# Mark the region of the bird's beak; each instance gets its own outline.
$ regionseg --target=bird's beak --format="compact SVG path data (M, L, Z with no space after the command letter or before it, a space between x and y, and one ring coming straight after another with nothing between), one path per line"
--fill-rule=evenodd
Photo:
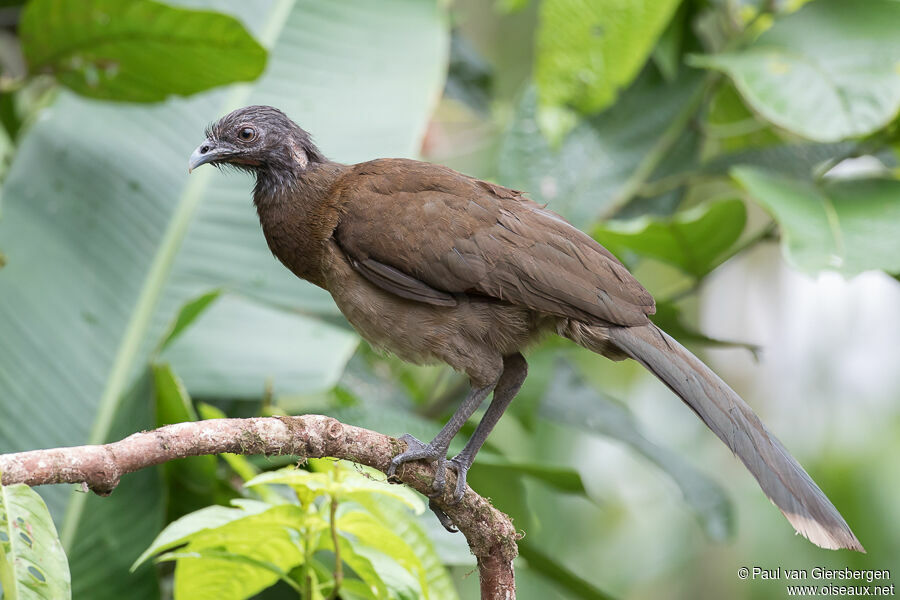
M189 161L189 173L198 167L202 165L222 158L228 151L224 148L220 147L213 141L207 139L192 152Z

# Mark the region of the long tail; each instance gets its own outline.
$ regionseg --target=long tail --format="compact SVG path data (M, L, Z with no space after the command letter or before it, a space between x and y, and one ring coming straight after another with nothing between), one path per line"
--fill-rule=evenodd
M748 405L723 381L696 357L663 331L652 325L635 327L612 327L605 332L611 342L629 356L642 364L679 396L700 418L737 456L754 476L767 496L781 511L798 532L820 547L831 549L845 548L866 552L837 510L801 466L766 428Z

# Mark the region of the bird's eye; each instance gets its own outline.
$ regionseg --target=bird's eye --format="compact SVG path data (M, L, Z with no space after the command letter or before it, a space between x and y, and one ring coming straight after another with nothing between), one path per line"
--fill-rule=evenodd
M238 137L243 141L251 141L256 138L256 131L251 127L242 127L238 133Z

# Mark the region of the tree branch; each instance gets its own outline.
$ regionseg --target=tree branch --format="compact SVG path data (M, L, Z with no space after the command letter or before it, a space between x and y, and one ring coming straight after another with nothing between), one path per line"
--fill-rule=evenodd
M103 445L38 450L0 455L0 469L3 485L22 483L32 486L63 483L81 483L102 497L112 492L122 476L144 468L184 457L222 453L280 455L294 455L301 461L310 458L332 457L351 461L386 471L392 458L404 450L404 443L386 435L342 423L332 418L319 415L238 419L221 419L181 423L131 435L123 440ZM450 504L454 485L454 470L449 470L445 496L433 500L437 507L450 517L466 538L472 552L477 557L483 600L513 600L515 596L513 560L517 555L517 534L509 517L493 507L488 500L468 489L461 503ZM433 465L415 462L405 464L398 470L397 479L424 494L430 493L434 474Z

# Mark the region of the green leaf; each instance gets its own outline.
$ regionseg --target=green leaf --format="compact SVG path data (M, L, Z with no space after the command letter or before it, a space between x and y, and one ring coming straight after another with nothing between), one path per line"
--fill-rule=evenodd
M210 306L215 301L220 297L222 290L217 289L202 294L195 298L190 300L183 305L179 311L169 330L165 335L159 347L158 351L164 350Z
M723 71L729 75L742 95L756 112L778 126L812 140L828 142L871 134L894 120L900 108L900 22L900 3L892 0L868 0L864 2L847 2L843 0L817 0L806 5L798 12L780 19L745 50L695 57L691 64Z
M19 28L24 53L31 74L50 73L62 84L81 95L110 100L148 102L163 100L173 94L185 96L233 82L254 80L262 73L266 63L266 51L246 30L239 20L216 12L180 9L150 0L92 0L88 2L74 2L67 0L31 0L24 10Z
M661 35L651 54L653 61L667 82L671 82L677 78L681 60L686 15L687 11L685 5L681 4Z
M540 23L537 35L537 57L535 72L541 106L571 105L583 112L597 112L613 103L620 89L627 86L637 75L679 4L680 0L543 0L540 10Z
M751 150L779 144L782 140L776 131L768 122L752 113L747 107L734 85L729 84L718 87L710 100L704 124L704 156L712 156L746 149Z
M225 295L196 319L195 323L164 351L161 358L170 362L183 379L188 390L194 397L216 397L226 394L228 398L256 400L265 394L277 396L310 393L330 389L337 381L358 343L358 338L354 333L317 319L266 306L231 295Z
M366 545L350 543L354 556L365 560L379 579L383 581L388 593L386 597L401 600L420 600L424 597L415 577L394 560L379 550ZM348 563L356 571L352 563Z
M330 489L330 479L325 473L313 473L305 470L292 467L275 471L264 472L245 482L245 487L250 487L279 484L293 487L300 492L312 492L314 496L328 493Z
M696 207L668 218L646 217L625 221L609 221L595 228L593 234L594 238L627 264L634 255L653 258L674 266L697 279L702 278L718 265L728 249L739 239L746 222L746 210L742 200L730 200Z
M261 503L235 508L220 506L210 506L194 512L170 523L132 565L132 572L149 558L157 554L184 544L193 536L204 530L212 530L239 519L255 514L260 514L271 507Z
M297 279L271 256L250 203L250 182L237 175L202 169L188 177L185 159L202 139L204 125L236 106L257 103L276 104L314 133L327 154L346 163L379 156L411 156L418 148L435 95L440 91L446 62L447 27L437 1L399 0L322 3L310 1L250 3L235 0L215 5L236 15L271 50L265 76L251 84L146 106L93 102L65 92L26 133L3 186L4 218L0 223L0 238L10 263L0 271L0 438L1 452L107 442L114 436L153 427L152 385L132 386L183 304L214 287L311 315L337 313L327 293ZM159 473L149 470L126 477L111 498L91 499L64 486L41 491L59 524L61 539L70 552L74 596L96 599L158 597L154 576L131 578L126 569L151 541L164 515ZM246 327L235 322L234 343L245 344ZM360 106L358 90L365 90L369 100Z
M501 183L527 192L532 199L563 215L578 227L584 229L593 225L599 215L615 209L618 194L660 139L663 133L696 91L701 79L695 73L686 73L669 85L652 69L647 69L613 107L597 116L580 122L562 141L558 148L553 148L541 134L537 122L537 100L534 90L527 90L516 108L511 125L501 140L498 159L498 172ZM697 137L689 131L664 158L650 176L682 172L695 162Z
M733 175L752 197L772 214L781 228L782 247L787 260L798 269L814 273L823 270L836 270L848 276L867 270L879 269L892 273L900 272L900 254L897 250L897 241L900 237L900 181L884 179L835 180L829 179L817 184L789 178L758 169L740 167L733 170Z
M162 467L165 474L167 499L167 522L211 504L225 504L237 494L219 477L216 456L208 456L189 457L164 463ZM155 390L156 426L197 420L198 416L182 382L168 364L154 364L152 368Z
M180 378L178 378L169 364L154 364L152 368L155 386L155 404L157 412L157 425L161 426L188 421L194 421L198 418L189 396Z
M432 600L460 600L456 589L437 552L434 544L418 520L412 517L406 507L388 497L377 495L359 495L353 499L383 523L389 523L393 533L402 538L420 560L427 586L428 598ZM434 518L429 512L428 518Z
M308 527L319 528L325 526L323 522L316 522L315 517L296 505L285 504L273 507L264 512L231 521L213 529L204 529L189 536L185 547L180 552L175 571L175 597L197 599L243 600L274 584L289 570L303 563L305 554L299 529Z
M499 469L486 465L481 465L476 461L472 466L467 476L467 482L471 488L483 497L490 498L493 505L499 510L510 516L513 520L518 530L532 531L532 527L537 525L537 520L533 511L528 502L527 491L520 474L511 470Z
M380 575L375 569L371 561L364 555L357 553L351 541L339 535L338 542L342 561L347 564L377 598L381 599L390 598L387 585ZM322 540L321 550L334 550L333 543L330 536L325 536Z
M362 580L350 579L345 579L341 585L340 596L343 600L379 600L375 594Z
M254 591L263 590L279 580L284 582L301 594L302 589L285 571L273 563L212 548L197 550L166 553L158 558L159 562L178 561L182 572L186 574L176 578L175 591L176 597L216 600L244 600ZM200 561L195 570L190 568L195 561Z
M572 594L568 597L586 600L614 600L614 597L607 594L568 569L566 565L562 564L553 556L547 554L535 543L526 538L518 541L519 556L526 560L530 569L540 574L554 584Z
M370 499L374 497L381 497L390 499L406 507L416 515L424 514L425 506L420 495L407 486L389 483L385 474L373 468L343 460L323 459L308 459L308 466L315 472L329 472L332 476L329 493L340 501L349 500L360 502L364 499Z
M0 486L0 586L4 600L66 600L71 598L71 590L69 566L55 527L45 504L39 495L24 483L6 486Z
M424 568L418 556L402 537L398 535L378 520L371 513L356 510L346 512L339 517L336 524L340 535L349 534L351 542L356 552L360 553L363 546L367 546L382 553L394 561L414 577L418 581L420 597L428 597L427 591L428 583ZM377 571L378 565L373 563Z
M599 434L624 443L657 465L675 481L681 489L685 499L706 532L712 539L721 540L731 535L734 525L731 505L725 493L718 484L701 473L667 449L662 448L646 438L631 413L624 405L599 393L587 385L578 375L570 363L561 361L557 370L557 377L549 387L541 413L548 420L565 424L575 428Z
M476 458L476 462L483 468L487 470L495 469L508 471L531 477L548 485L561 492L586 495L586 491L580 474L575 470L569 467L531 462L514 461L499 455L481 451Z

